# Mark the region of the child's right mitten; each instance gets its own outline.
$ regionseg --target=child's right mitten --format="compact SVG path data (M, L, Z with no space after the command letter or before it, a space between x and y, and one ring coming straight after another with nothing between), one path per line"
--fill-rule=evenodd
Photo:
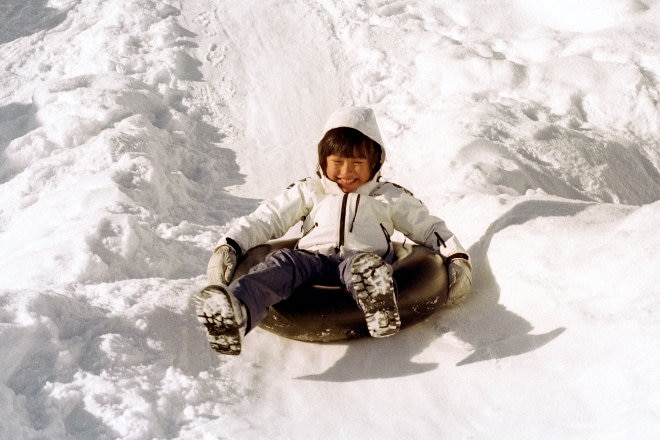
M228 285L232 278L236 267L237 257L235 250L230 245L224 244L216 248L208 263L207 270L207 275L209 284L216 284Z

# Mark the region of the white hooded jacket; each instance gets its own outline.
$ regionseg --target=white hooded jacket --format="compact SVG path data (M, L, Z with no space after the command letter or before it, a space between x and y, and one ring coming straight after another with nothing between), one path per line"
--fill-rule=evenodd
M441 219L431 215L425 205L405 189L393 183L380 180L380 172L352 193L344 193L336 183L328 179L319 166L316 175L292 184L288 189L273 200L265 202L250 215L238 219L218 244L233 240L244 252L271 239L282 237L292 226L302 220L303 235L298 242L298 248L330 255L348 256L358 252L373 252L391 262L393 255L391 236L397 230L413 241L432 249L445 259L455 256L467 258L467 254L457 239ZM381 135L373 111L362 107L348 107L339 110L330 117L325 127L324 133L333 128L348 127L355 128L382 146L381 163L386 159Z

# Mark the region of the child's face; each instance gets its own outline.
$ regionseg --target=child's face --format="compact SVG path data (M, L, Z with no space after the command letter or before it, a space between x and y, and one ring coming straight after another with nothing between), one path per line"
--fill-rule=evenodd
M329 179L337 183L343 192L348 193L355 191L359 187L370 180L372 167L369 160L366 158L352 157L350 158L337 155L329 155L326 159L326 174Z

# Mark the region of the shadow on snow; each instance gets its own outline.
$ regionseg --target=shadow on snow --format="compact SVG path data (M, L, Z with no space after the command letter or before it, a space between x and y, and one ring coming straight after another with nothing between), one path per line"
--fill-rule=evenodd
M451 332L458 338L473 347L474 351L455 365L462 366L477 362L519 355L533 351L555 339L566 330L562 326L542 334L531 334L534 328L529 322L499 303L500 289L489 263L488 250L493 237L499 232L510 226L523 224L538 217L563 216L573 216L590 205L586 203L545 201L523 201L490 225L482 237L469 249L474 269L472 294L462 306L441 310L423 324L402 330L394 339L377 340L365 339L349 343L345 355L323 373L299 377L299 379L339 382L345 382L366 379L400 377L425 373L438 367L439 363L416 363L411 360L424 351L438 335ZM424 331L423 325L430 325L434 331Z
M4 0L0 6L0 44L7 43L19 38L31 35L40 31L54 28L64 21L66 17L66 11L61 11L57 9L45 6L48 2L45 0Z

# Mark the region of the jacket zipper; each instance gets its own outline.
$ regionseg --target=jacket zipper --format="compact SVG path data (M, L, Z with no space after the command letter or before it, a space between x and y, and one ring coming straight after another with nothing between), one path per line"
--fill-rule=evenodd
M346 213L348 198L349 194L347 192L343 197L341 208L340 219L339 240L338 247L337 251L339 251L344 244L345 239Z

